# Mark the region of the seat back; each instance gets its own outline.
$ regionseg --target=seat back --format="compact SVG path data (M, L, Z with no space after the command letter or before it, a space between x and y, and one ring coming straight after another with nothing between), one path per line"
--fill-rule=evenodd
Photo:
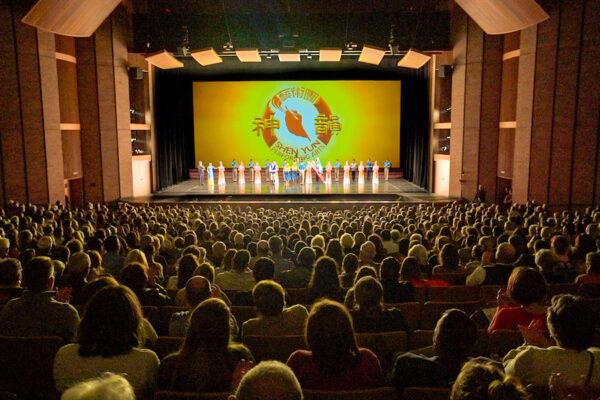
M251 306L231 306L230 309L237 322L240 327L248 320L256 317L257 315L255 307Z
M489 343L488 347L490 356L496 358L503 358L509 351L518 347L524 343L523 337L519 331L505 330L496 330L489 334Z
M409 330L413 330L418 329L421 315L421 310L422 304L418 302L410 302L408 303L403 303L385 304L386 308L396 308L401 311Z
M176 392L172 391L159 391L154 394L154 400L228 400L230 394L227 392L205 393Z
M328 391L308 390L304 390L304 399L307 400L380 400L396 400L399 398L399 394L395 388L387 387L363 390L343 391Z
M578 294L579 288L579 284L573 283L563 283L559 284L553 284L547 285L547 295L548 299L552 298L554 295L561 294L574 294L574 295Z
M244 344L249 348L257 362L264 360L277 360L285 363L294 351L307 348L304 336L301 335L297 336L248 336L244 337Z
M160 310L160 318L163 324L168 327L169 323L171 319L172 315L178 312L185 311L189 310L189 307L169 306L163 306Z
M457 272L453 273L436 273L432 274L431 279L434 280L440 280L445 281L452 285L460 286L465 285L467 274L466 272Z
M358 346L370 349L372 351L378 356L384 371L390 371L397 354L406 351L408 347L407 342L407 333L402 331L398 331L396 332L372 333L355 334Z
M179 337L159 336L156 341L154 345L154 350L157 355L161 360L168 355L175 352L179 350L185 338Z
M287 288L286 291L288 295L290 304L288 305L302 304L304 304L302 305L308 304L308 289L306 288Z
M434 328L441 315L448 309L456 308L464 311L467 315L471 315L481 307L479 301L471 301L469 302L428 302L424 304L421 313L420 328L430 330Z
M500 289L506 289L506 285L484 285L480 287L480 292L479 297L483 307L498 307L497 300L497 294Z
M10 337L0 337L0 364L2 371L0 375L0 392L17 393L18 395L40 393L50 394L55 392L53 373L54 360L57 352L65 343L60 337L30 337L26 338Z
M433 330L415 330L410 333L408 337L408 350L418 349L434 345L433 344Z
M411 387L404 389L401 399L406 400L448 400L450 395L450 389L446 388L436 388L414 387Z
M428 300L431 301L461 302L470 301L479 301L479 287L473 286L467 286L461 285L463 286L437 287L430 287L428 290Z

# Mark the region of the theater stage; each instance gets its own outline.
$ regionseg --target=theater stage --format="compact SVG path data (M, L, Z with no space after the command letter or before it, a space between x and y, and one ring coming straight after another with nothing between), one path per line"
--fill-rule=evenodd
M353 203L357 204L386 203L406 203L439 202L450 201L451 199L433 194L401 178L395 178L388 181L381 181L377 186L369 182L359 186L355 181L345 187L340 181L327 185L319 181L308 185L293 183L286 184L282 182L277 185L266 183L259 185L249 182L242 185L236 182L229 181L223 186L216 185L212 186L200 185L199 179L191 179L164 189L155 193L149 197L139 197L127 200L134 202L175 203L219 203L223 202L232 203L286 203L303 204L326 203Z

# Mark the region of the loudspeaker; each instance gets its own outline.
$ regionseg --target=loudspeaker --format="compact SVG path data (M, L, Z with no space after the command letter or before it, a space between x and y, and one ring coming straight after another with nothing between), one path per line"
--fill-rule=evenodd
M439 78L443 78L450 77L452 74L452 70L453 70L451 65L441 65L437 70L437 75Z

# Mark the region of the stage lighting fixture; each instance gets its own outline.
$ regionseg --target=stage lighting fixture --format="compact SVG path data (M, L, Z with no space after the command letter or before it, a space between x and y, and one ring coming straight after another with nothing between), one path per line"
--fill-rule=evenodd
M283 52L278 54L279 60L281 62L300 62L300 54L297 52Z
M549 15L544 10L535 0L456 0L456 2L482 29L486 33L491 35L496 34L505 34L521 30L549 19Z
M431 57L430 56L413 50L409 50L399 61L396 66L414 69L419 69L428 62Z
M386 50L384 49L369 45L364 45L358 60L360 62L376 65L379 65L385 54Z
M217 54L213 47L195 51L191 53L192 57L202 66L207 66L219 63L223 61L221 57Z
M153 65L158 68L163 69L169 69L180 68L184 66L184 64L173 56L172 54L165 50L145 58L148 63Z
M235 52L238 58L241 62L261 62L261 58L259 54L258 49L239 49L235 51Z
M342 49L324 48L320 50L319 57L319 61L324 62L339 62L341 58L342 54Z

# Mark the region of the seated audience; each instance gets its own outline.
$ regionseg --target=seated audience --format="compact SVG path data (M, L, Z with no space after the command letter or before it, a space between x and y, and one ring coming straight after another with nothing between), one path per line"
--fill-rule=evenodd
M229 271L222 272L215 277L215 282L222 290L231 291L251 291L255 284L255 281L251 271L248 267L248 263L250 259L250 253L246 250L238 250L234 256L232 262L232 269Z
M293 268L293 263L289 259L284 257L283 254L284 247L283 240L278 236L271 236L268 241L269 249L271 254L270 258L273 260L275 267L275 272L274 276L276 280L279 280L283 272L288 271Z
M575 282L579 284L600 284L600 252L591 252L586 255L585 261L586 273L578 276Z
M354 296L356 305L356 309L350 311L353 321L355 332L360 333L372 333L402 331L407 331L408 327L400 310L393 308L389 309L385 309L383 303L383 294L384 290L381 284L373 277L366 276L360 279L354 287Z
M529 400L530 397L524 386L516 379L507 375L494 363L473 360L465 364L453 385L450 397L450 400Z
M159 388L165 390L188 392L225 392L230 390L234 373L239 363L246 361L253 361L252 354L245 346L232 342L230 328L231 312L225 303L218 299L208 299L199 304L192 313L189 326L183 343L179 351L163 359L159 372Z
M54 299L54 268L51 259L47 257L35 257L23 266L23 284L26 289L22 296L9 301L0 312L0 336L19 336L23 337L40 336L57 336L68 342L73 342L79 321L79 316L77 310L69 304L59 302Z
M384 303L390 304L397 303L410 302L414 300L414 289L410 282L400 282L400 263L395 257L388 257L382 260L380 271L380 278L383 290Z
M307 298L309 305L319 299L326 298L336 301L342 302L345 294L340 285L340 282L337 270L338 268L337 264L333 258L326 256L321 256L315 263L310 282L309 281Z
M61 288L61 292L66 292L66 297L72 305L81 305L81 291L87 282L89 273L91 268L91 260L88 254L83 252L79 252L71 255L67 264L60 283Z
M506 242L501 244L497 247L496 254L496 262L492 264L480 266L478 267L467 277L466 284L471 286L484 285L506 285L509 277L512 272L516 258L516 249L510 244Z
M438 259L439 265L434 267L432 272L435 274L450 274L462 272L462 269L460 265L460 259L457 247L450 243L446 243L448 244L444 244L441 250L438 255Z
M161 307L165 305L170 305L172 302L168 296L156 287L152 288L148 287L149 281L147 270L141 263L134 262L126 265L121 271L120 282L131 289L137 296L142 306L148 306Z
M117 235L108 236L104 242L104 246L105 252L103 256L103 267L106 272L116 277L120 276L120 272L124 265L125 258L120 254L121 250L121 244Z
M297 377L303 389L318 390L354 390L378 387L383 385L383 374L380 363L376 355L369 350L357 346L350 315L343 305L329 300L324 300L313 305L306 326L306 340L309 350L298 350L291 354L287 362Z
M557 295L552 298L551 304L547 312L547 323L550 334L550 340L539 330L533 329L523 331L526 344L508 353L503 361L507 374L517 377L525 384L531 384L539 386L547 386L551 374L560 373L571 382L578 382L596 387L600 385L600 368L593 367L600 364L600 349L592 346L594 336L596 330L597 316L592 310L586 300L580 297L569 295Z
M273 261L269 258L261 257L256 260L252 272L255 282L258 283L264 280L273 280L275 272L275 265ZM232 304L236 305L245 306L250 306L254 305L253 297L252 292L246 291L242 292L236 292L232 300Z
M194 275L196 268L198 268L200 264L198 259L195 255L191 254L186 254L180 258L177 262L177 275L169 277L167 284L167 289L170 290L182 289L190 278Z
M242 338L249 336L280 336L301 335L303 332L308 313L305 307L301 305L286 306L284 289L277 283L271 280L263 280L255 286L252 293L258 316L245 322L242 327Z
M498 298L498 308L488 329L490 333L496 330L518 330L520 326L528 326L533 322L542 327L546 327L546 307L544 303L546 295L546 283L541 273L534 269L523 267L518 267L513 270L508 281L506 293L500 291Z
M22 267L20 261L14 258L2 258L0 261L0 308L4 306L11 299L21 296L23 289L21 288L22 272Z
M423 279L422 269L417 259L412 256L407 256L402 262L400 272L400 281L409 283L413 288L428 287L445 287L450 285L447 281L441 280Z
M392 381L393 385L399 389L403 389L407 387L449 387L456 378L464 364L472 354L477 340L477 329L475 324L462 310L452 309L444 312L438 321L434 330L433 339L433 349L436 355L431 357L410 353L405 353L397 358L393 366Z
M136 400L136 396L133 388L126 378L120 375L107 372L99 376L79 383L65 391L61 397L61 400Z
M159 360L155 353L150 350L140 348L139 335L142 318L141 308L138 299L130 289L122 285L114 287L106 287L98 291L87 303L77 334L77 343L63 346L57 353L54 364L54 378L57 390L61 392L83 380L94 378L105 372L125 374L136 392L146 396L156 388L156 376L159 364Z
M574 273L573 273L562 266L558 257L551 249L542 249L535 254L535 263L549 284L571 283L575 278Z
M302 400L303 396L302 389L298 380L291 369L286 365L277 361L262 361L243 376L232 400Z
M355 307L354 289L354 285L362 278L366 276L370 276L377 279L377 271L373 267L367 266L362 266L357 272L354 280L353 287L349 288L345 295L344 304L349 311Z
M308 286L312 273L313 265L316 259L316 254L314 249L310 247L304 247L298 253L295 266L291 270L283 272L281 275L280 282L283 287L288 288L305 288Z
M340 285L344 288L349 288L353 286L356 274L358 267L358 258L354 253L349 253L344 256L342 263L342 271L343 271L340 275Z

